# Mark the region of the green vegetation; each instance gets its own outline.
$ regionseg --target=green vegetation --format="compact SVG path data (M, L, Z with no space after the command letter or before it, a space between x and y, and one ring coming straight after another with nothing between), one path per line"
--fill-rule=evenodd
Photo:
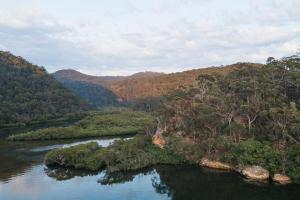
M129 109L122 108L116 109L104 109L101 111L90 112L90 114L78 122L71 126L54 128L54 127L37 130L24 133L16 135L9 136L8 139L13 141L26 140L42 140L63 139L80 138L91 137L120 135L140 133L143 132L152 132L155 125L155 120L153 116L149 114L143 112L133 111Z
M300 145L293 145L289 147L284 151L279 151L281 150L272 147L270 142L262 142L251 139L245 141L232 145L227 153L225 153L224 158L225 161L238 165L259 165L264 167L273 173L279 173L277 172L283 173L288 175L296 182L300 182Z
M202 74L197 78L198 83L190 87L173 92L161 98L148 100L154 105L159 121L158 126L163 130L166 141L166 146L164 152L171 152L179 157L197 164L201 158L206 157L218 160L224 160L235 166L244 165L260 165L266 168L272 173L281 173L286 174L292 178L294 182L300 182L299 168L300 120L300 90L298 86L300 82L300 59L297 55L279 60L269 58L266 65L254 65L247 63L239 63L232 69L223 73L214 73ZM106 149L99 148L99 155L88 155L85 161L75 161L76 164L81 163L78 167L93 169L106 166L113 171L133 169L137 169L147 166L151 163L165 163L157 160L152 161L154 155L160 161L161 150L156 154L156 149L152 149L152 145L137 145L137 143L116 142L113 146ZM58 150L54 158L60 158L59 153L70 150ZM58 159L60 165L67 166ZM46 161L51 161L52 156L48 157ZM71 163L72 168L78 166ZM109 123L105 123L110 127Z
M20 57L17 57L7 52L0 51L0 126L19 125L29 124L34 122L50 120L58 118L70 113L75 113L84 110L86 107L84 103L58 82L41 67L32 64Z
M271 147L270 143L265 142L261 142L251 139L235 144L233 144L228 153L225 154L225 160L231 163L235 163L237 165L259 165L264 167L268 169L272 172L278 172L279 165L278 160L279 162L279 153L275 151L276 150Z
M73 147L53 150L48 153L45 158L45 164L49 166L54 165L58 165L68 167L73 167L77 169L86 169L95 171L105 167L110 171L125 171L136 170L158 164L177 164L182 162L182 159L168 151L159 148L151 143L151 136L137 136L132 139L115 141L111 146L104 148L97 145L97 143L91 143L80 145Z
M92 143L78 145L74 147L53 150L48 153L45 158L45 163L46 165L57 164L68 167L73 167L77 169L84 168L82 169L97 170L105 166L105 164L103 160L100 156L103 152L103 148L99 146L96 142L90 142Z
M184 88L168 95L161 99L160 108L158 109L159 125L164 131L165 137L181 138L182 142L178 143L170 142L169 146L175 151L196 162L202 156L219 160L223 158L235 165L252 164L258 164L264 166L272 172L288 174L296 182L300 182L299 174L300 118L300 58L298 54L278 60L269 57L266 65L250 65L246 63L237 63L236 69L224 74L217 73L203 74L198 77L198 83L190 88Z
M300 146L291 146L293 147L289 147L287 151L282 153L281 152L281 157L285 159L286 159L286 163L284 163L285 165L281 167L287 172L287 173L295 182L300 183Z
M265 65L249 63L238 63L227 67L202 69L172 74L149 74L127 77L87 77L81 74L75 75L85 82L75 82L63 80L66 86L95 106L116 105L116 97L112 91L124 100L128 100L127 105L137 108L156 112L159 128L164 131L163 135L166 139L166 148L162 150L152 145L149 137L140 137L127 141L117 141L111 147L103 148L94 143L63 149L54 150L48 153L45 160L47 165L57 164L68 167L89 169L94 171L106 167L111 171L122 171L139 169L155 164L180 163L184 159L197 164L201 158L206 157L218 160L224 160L235 166L244 165L260 165L266 168L272 173L280 173L287 174L296 182L300 182L300 81L300 58L299 54L280 59L268 58ZM52 120L62 117L67 119L85 108L84 104L43 69L6 52L0 52L0 126L4 125L36 123ZM55 128L47 128L10 136L8 140L44 140L91 137L140 133L144 132L148 135L154 132L157 124L153 115L121 108L91 112L79 121L71 126ZM101 85L90 85L89 78ZM179 89L170 93L173 89Z
M99 107L114 106L118 106L122 104L116 100L119 98L111 91L101 85L84 82L65 79L61 80L62 79L58 79L64 86L73 92L78 96L84 100L90 105L93 107Z

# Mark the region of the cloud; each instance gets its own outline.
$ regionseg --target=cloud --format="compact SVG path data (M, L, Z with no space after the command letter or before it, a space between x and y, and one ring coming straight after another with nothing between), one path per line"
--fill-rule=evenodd
M71 5L63 1L61 6L68 5L70 9L64 12L58 9L54 9L55 1L39 3L32 9L30 4L17 6L0 12L0 48L25 57L34 63L45 66L51 72L63 68L74 68L86 73L97 75L123 75L147 70L169 72L180 71L200 67L233 63L239 61L264 62L268 56L281 57L295 53L300 43L300 14L295 8L300 7L300 2L296 0L284 0L240 1L235 0L219 1L186 0L146 1L129 0L120 2L112 1L92 1L88 4L83 4L76 1Z

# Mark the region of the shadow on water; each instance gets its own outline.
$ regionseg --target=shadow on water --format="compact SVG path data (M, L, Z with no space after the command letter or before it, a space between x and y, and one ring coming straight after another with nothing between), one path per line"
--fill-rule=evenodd
M178 200L207 200L274 200L300 200L300 189L299 185L278 186L268 183L263 184L255 183L251 184L235 173L211 170L204 169L197 166L191 166L185 165L175 166L163 165L138 171L122 172L111 172L104 171L100 173L92 173L84 171L59 168L51 170L47 169L47 175L57 180L64 180L71 179L77 176L81 177L91 175L99 175L100 177L97 182L102 186L109 185L113 187L117 185L127 184L135 181L137 177L142 176L151 177L151 184L157 194L166 195L169 199Z
M88 139L76 139L66 140L44 141L7 141L2 137L0 140L0 162L1 160L0 169L0 182L5 183L9 182L13 178L22 175L28 172L35 166L42 165L45 154L50 150L57 148L68 147L80 144L91 142L96 142L102 146L107 146L117 138L111 137L107 137ZM116 139L126 139L131 137L127 136L125 137L119 137ZM21 129L18 131L22 131Z
M225 173L202 169L197 166L175 166L171 167L165 166L160 166L155 168L157 173L159 174L159 180L154 180L153 185L158 193L165 193L172 197L172 199L177 200L189 199L190 200L196 199L207 200L217 199L228 200L254 200L277 200L281 199L290 200L295 200L300 198L300 189L299 185L280 186L275 186L271 184L266 184L260 185L247 183L240 177L237 174L225 172Z
M100 199L136 199L151 200L155 199L192 200L291 200L300 200L300 185L277 186L270 183L265 184L249 183L237 174L227 172L204 169L198 166L184 165L171 166L163 165L137 171L126 172L109 172L105 170L95 173L83 170L74 170L62 168L46 168L43 164L43 159L46 152L53 148L70 146L91 141L92 140L72 140L33 142L10 142L0 139L0 200L5 199L16 200L49 199ZM107 145L115 139L112 138L92 138L93 141L97 140L100 145Z
M93 176L97 175L101 172L95 172L84 170L67 169L62 167L56 167L54 168L45 168L44 170L47 176L54 179L58 181L62 181L71 179L75 177L78 177Z

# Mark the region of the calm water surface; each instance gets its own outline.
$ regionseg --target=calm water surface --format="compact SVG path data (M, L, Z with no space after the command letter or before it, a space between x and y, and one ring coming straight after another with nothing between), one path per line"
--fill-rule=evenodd
M158 200L163 199L186 200L285 200L300 200L300 185L276 186L272 184L265 184L249 183L236 174L202 169L197 166L159 166L135 172L125 173L107 173L104 171L97 173L93 173L84 171L61 169L63 168L48 169L43 163L43 158L46 152L54 148L71 146L90 141L95 141L104 146L108 145L115 139L109 138L101 138L103 139L83 140L69 140L50 142L7 142L0 138L0 200L94 200L98 199L105 200Z

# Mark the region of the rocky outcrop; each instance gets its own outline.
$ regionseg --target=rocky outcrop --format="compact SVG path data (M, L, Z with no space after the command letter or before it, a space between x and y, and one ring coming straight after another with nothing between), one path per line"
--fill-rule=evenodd
M273 181L279 184L282 184L283 185L291 183L291 181L290 177L286 176L288 175L280 174L274 174L274 176L272 178Z
M228 164L220 162L221 161L212 161L207 158L202 158L200 162L200 164L201 166L215 169L227 170L231 170L234 168Z
M246 167L240 170L242 175L243 175L247 178L260 181L263 181L268 179L270 175L269 176L269 171L260 166L249 166L247 167Z
M158 128L155 134L152 139L152 143L157 146L161 148L162 150L165 146L166 142L164 138L162 132L163 134L163 130L160 128Z

